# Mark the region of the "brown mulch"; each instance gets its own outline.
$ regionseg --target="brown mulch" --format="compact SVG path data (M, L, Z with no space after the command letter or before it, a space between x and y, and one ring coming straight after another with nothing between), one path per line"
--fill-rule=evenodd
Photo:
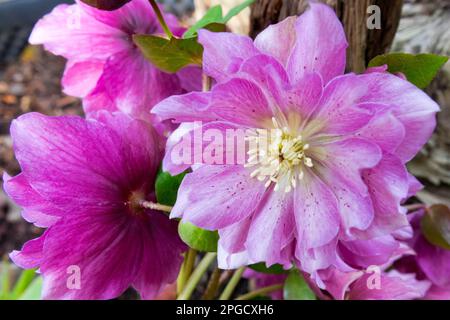
M62 93L60 81L64 68L65 60L47 53L41 47L28 47L17 62L0 68L0 175L6 172L11 175L15 175L20 172L20 168L14 157L9 130L11 121L22 114L29 112L38 112L49 115L82 114L81 104L79 100ZM3 181L0 177L0 257L15 249L19 249L24 242L39 235L41 230L26 222L20 216L20 209L5 196L2 187Z

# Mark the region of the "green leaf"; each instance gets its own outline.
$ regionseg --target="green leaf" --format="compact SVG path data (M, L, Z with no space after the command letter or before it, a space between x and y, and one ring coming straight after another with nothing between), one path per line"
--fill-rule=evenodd
M245 1L239 5L238 5L230 10L224 18L223 21L223 23L227 23L231 18L237 15L243 10L247 7L251 5L255 0L247 0Z
M24 293L20 296L19 300L40 300L41 298L42 284L42 277L36 277L27 288Z
M204 28L208 25L210 24L217 23L221 24L223 21L222 9L220 5L217 5L210 8L200 20L199 20L184 33L183 37L186 38L194 37L199 29Z
M131 1L132 0L80 0L83 2L91 6L101 10L105 10L110 11L118 9L124 5Z
M288 272L288 271L283 268L280 264L275 264L269 267L268 268L264 262L260 262L262 263L258 263L250 265L248 266L252 269L259 272L269 274L282 274Z
M176 176L172 176L166 172L160 172L156 180L155 186L156 192L156 196L158 203L171 206L175 204L177 196L178 189L186 173L182 173Z
M156 67L163 71L170 73L174 73L188 65L196 64L201 66L202 62L203 48L197 41L197 38L192 38L184 39L174 38L168 39L151 35L133 35L133 40L147 59L153 63Z
M179 235L184 242L192 248L199 251L208 252L217 252L217 245L219 238L218 231L210 231L199 228L188 222L184 222L180 221L178 228Z
M210 8L203 17L192 26L184 33L183 38L188 38L195 37L199 29L203 28L215 32L223 32L227 30L225 24L233 17L239 14L243 10L254 2L256 0L247 0L233 8L229 11L224 18L221 6L217 5Z
M31 269L27 270L24 270L17 281L12 292L12 299L15 300L23 294L32 282L36 275L35 269Z
M1 263L0 268L0 299L3 300L9 299L10 294L11 280L11 273L10 266L7 260L3 260Z
M316 300L315 295L306 282L303 277L298 270L292 270L289 274L285 281L283 293L285 300Z
M426 213L423 217L421 221L421 228L422 232L427 240L432 244L448 250L450 250L450 210L447 206L443 205L434 205L428 208Z
M416 55L403 53L388 53L390 54L381 55L374 58L369 62L369 67L372 67L384 65L388 65L388 71L392 73L396 73L400 72L404 74L409 81L422 89L426 88L431 82L445 63L448 61L448 57L432 54L420 54Z

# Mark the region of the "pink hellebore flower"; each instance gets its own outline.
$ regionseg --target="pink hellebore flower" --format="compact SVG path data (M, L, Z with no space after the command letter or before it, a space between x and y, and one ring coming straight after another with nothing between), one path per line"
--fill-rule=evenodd
M347 44L343 28L332 9L323 4L311 3L311 8L298 18L291 17L264 30L253 42L250 38L229 33L214 33L204 30L199 31L199 41L204 45L203 70L217 81L211 92L173 96L156 105L152 112L163 118L185 123L203 121L203 129L216 129L225 137L227 128L239 128L251 132L247 140L261 142L265 138L257 129L269 130L276 135L269 146L270 153L263 154L250 146L249 155L259 154L259 162L251 167L242 164L202 165L186 176L179 190L177 202L172 212L172 217L180 217L202 228L220 231L218 259L222 269L263 261L269 265L279 263L287 267L296 262L300 269L312 275L322 287L316 271L333 266L344 272L387 262L400 245L391 234L398 229L407 226L406 210L401 205L420 185L407 171L405 165L416 154L431 135L435 127L435 114L440 108L426 94L410 83L396 76L382 72L363 74L344 74ZM166 155L164 169L176 173L190 166L171 163L171 156ZM173 144L183 134L190 134L189 125L183 125L173 134L177 139L168 139Z
M168 219L164 214L142 208L141 200L154 200L154 182L159 164L161 151L156 140L154 131L147 123L120 113L114 115L100 112L97 120L86 120L79 117L49 117L34 113L23 115L13 122L11 130L16 156L23 172L14 177L4 176L4 187L6 192L23 210L23 217L37 226L47 228L42 236L26 243L20 251L11 252L11 259L22 268L38 268L43 277L43 299L110 299L119 296L131 285L138 290L144 299L152 298L166 285L175 281L182 259L181 254L186 247L177 236L177 223Z
M133 34L158 34L163 36L163 32L151 7L147 0L134 0L116 11L102 11L89 6L77 0L75 5L61 4L37 23L30 37L30 44L43 44L45 48L55 54L65 57L68 61L62 82L65 93L82 98L86 113L90 114L98 110L121 111L138 118L150 119L149 111L156 103L173 94L178 94L200 87L200 68L188 67L176 74L168 74L159 70L145 59L132 40ZM165 17L174 34L181 35L185 29L180 27L174 16L166 13Z

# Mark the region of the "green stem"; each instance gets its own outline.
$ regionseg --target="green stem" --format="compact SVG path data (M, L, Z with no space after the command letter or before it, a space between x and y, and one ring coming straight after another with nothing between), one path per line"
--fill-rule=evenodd
M215 253L207 253L203 258L194 271L187 282L186 285L181 293L176 300L188 300L191 296L197 285L206 271L207 271L209 266L216 258L217 254Z
M242 267L238 269L234 272L234 273L221 295L220 294L219 300L229 300L234 291L242 276L243 272L244 272L246 267Z
M167 24L160 10L160 9L155 0L149 0L150 3L154 11L161 26L168 37L170 39L174 37L173 33L172 33Z
M197 254L197 250L191 248L186 252L184 261L181 268L179 276L177 280L177 293L180 294L183 290L192 272L195 262Z
M219 288L220 282L221 270L217 268L213 271L213 272L211 276L206 289L203 295L203 300L210 300L214 299Z
M274 291L280 290L283 288L283 284L275 284L277 285L273 285L261 288L250 292L240 296L235 299L237 300L249 300L258 296L273 292Z

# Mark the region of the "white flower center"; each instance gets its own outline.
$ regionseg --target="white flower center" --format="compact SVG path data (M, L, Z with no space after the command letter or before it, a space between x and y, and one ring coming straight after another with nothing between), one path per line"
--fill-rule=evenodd
M249 157L245 166L248 167L258 167L251 173L251 177L255 177L260 181L266 181L265 186L267 188L273 183L275 184L274 191L282 189L286 192L289 192L297 186L297 181L303 179L304 175L303 166L313 167L312 159L306 156L305 152L310 148L308 144L304 142L301 135L292 135L287 127L281 128L275 118L271 118L275 128L271 130L257 129L250 132L247 138L249 142L249 149L248 153Z

